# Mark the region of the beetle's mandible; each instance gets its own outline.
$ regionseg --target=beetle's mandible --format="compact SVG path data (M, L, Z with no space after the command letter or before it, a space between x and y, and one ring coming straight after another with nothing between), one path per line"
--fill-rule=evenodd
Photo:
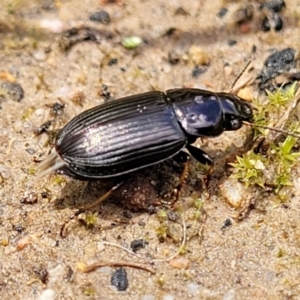
M39 166L39 175L43 176L55 171L77 179L88 180L115 177L159 163L172 157L185 148L197 160L202 163L211 164L212 160L204 151L191 145L197 138L202 137L208 138L220 135L223 131L238 130L244 122L252 122L253 116L251 106L244 100L234 95L227 93L216 93L199 89L172 89L165 92L154 91L118 99L92 108L81 113L72 119L60 132L51 153Z

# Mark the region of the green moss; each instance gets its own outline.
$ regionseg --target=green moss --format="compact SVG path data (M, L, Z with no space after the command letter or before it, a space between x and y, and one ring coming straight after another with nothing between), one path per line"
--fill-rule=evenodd
M284 193L280 192L283 187L292 185L291 175L300 155L300 153L296 151L298 139L291 136L287 136L280 142L270 140L267 149L264 149L264 154L256 153L252 150L245 154L241 157L237 157L237 162L230 165L234 167L234 176L248 186L258 186L263 188L267 186L271 186L278 197L284 199ZM285 90L280 89L274 93L268 92L267 102L262 104L257 100L254 101L255 109L255 124L258 125L268 126L270 121L271 124L276 124L274 120L278 121L287 109L296 92L296 86L292 85L289 89ZM287 126L286 130L293 133L299 126L299 122L290 117ZM266 136L266 130L255 126L255 137Z

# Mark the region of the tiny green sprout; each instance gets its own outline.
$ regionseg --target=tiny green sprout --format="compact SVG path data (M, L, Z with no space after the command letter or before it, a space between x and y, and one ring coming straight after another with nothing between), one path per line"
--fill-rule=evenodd
M89 229L94 227L97 221L97 212L93 213L91 212L87 212L86 216L84 220L84 223L87 228L89 228Z
M188 251L187 247L185 246L187 245L184 245L180 246L179 250L179 254L182 255L186 254Z
M15 14L16 10L20 7L20 0L15 0L13 1L9 3L8 2L7 9L7 13L12 15Z
M168 231L168 227L166 225L162 225L156 229L156 233L159 240L165 240L166 236L167 238Z
M90 286L88 286L84 288L83 293L85 296L91 297L95 296L95 291L94 287Z
M28 173L30 175L35 175L36 171L34 167L32 165L30 168L29 166Z
M31 107L27 109L24 113L22 117L22 121L24 121L28 120L35 110L35 108L33 107Z
M279 248L277 253L277 257L280 258L284 256L285 255L285 251L281 248Z
M272 153L277 166L276 167L276 174L274 179L276 187L275 193L279 195L279 190L284 186L291 186L292 184L290 180L291 169L295 164L300 156L300 152L292 152L293 148L297 142L296 138L288 136L281 145L277 146L273 145L271 154Z
M195 220L199 220L201 218L202 214L203 213L199 210L197 210L196 212L195 210L193 217Z
M194 201L194 205L197 210L201 210L201 208L202 208L204 203L203 199L199 198L198 198Z
M244 157L237 157L237 161L238 162L229 164L235 168L235 177L245 183L247 186L252 185L257 185L261 187L264 187L265 181L263 177L263 173L265 169L265 159L261 156L257 154L255 154L253 150L252 150L247 153L242 156Z
M157 212L157 216L160 222L167 220L168 216L166 211L164 210L160 210Z
M141 38L136 36L130 36L132 37L127 37L122 40L122 45L127 49L134 49L136 48L143 42Z
M61 186L62 184L66 182L66 180L63 176L57 175L53 178L53 183Z
M277 90L277 91L273 93L269 91L265 91L267 92L268 99L270 103L273 107L280 108L280 109L290 101L294 96L296 92L296 84L295 82L292 86L287 89L283 89L281 88Z

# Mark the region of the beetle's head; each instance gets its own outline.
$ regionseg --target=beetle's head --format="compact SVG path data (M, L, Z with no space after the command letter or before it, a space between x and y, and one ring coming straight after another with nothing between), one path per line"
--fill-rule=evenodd
M221 101L223 109L224 119L224 129L229 131L236 130L242 127L244 121L249 122L253 122L253 111L251 105L244 100L234 95L229 94L225 93L221 93L218 95Z

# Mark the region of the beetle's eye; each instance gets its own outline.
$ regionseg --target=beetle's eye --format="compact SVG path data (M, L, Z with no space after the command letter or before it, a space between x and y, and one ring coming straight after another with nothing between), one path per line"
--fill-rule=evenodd
M238 119L234 119L230 121L232 131L233 130L237 130L237 129L241 128L242 124Z

